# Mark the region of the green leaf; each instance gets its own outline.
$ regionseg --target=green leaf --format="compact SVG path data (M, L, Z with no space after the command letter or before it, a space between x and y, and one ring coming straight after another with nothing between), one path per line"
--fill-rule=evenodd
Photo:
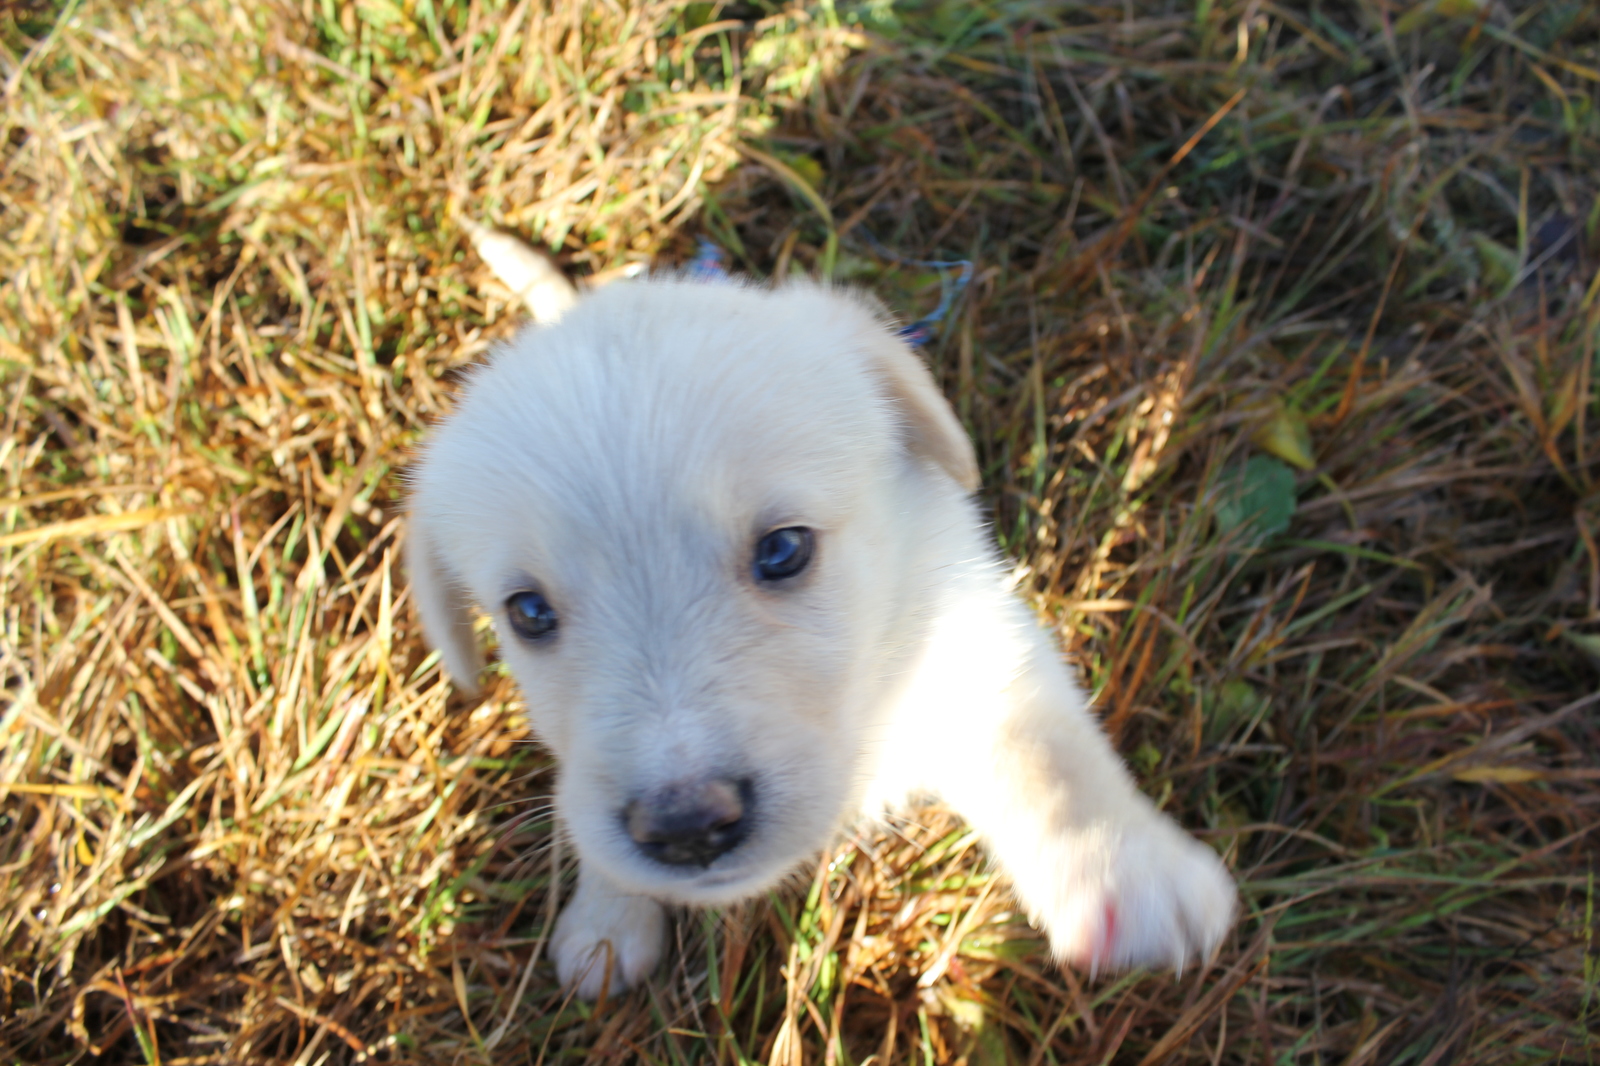
M1208 739L1217 740L1254 715L1262 706L1263 698L1254 686L1242 679L1234 678L1223 683L1205 702L1205 733Z
M406 28L408 33L412 28L401 7L390 0L357 0L356 6L365 21L380 29L397 24Z
M775 151L773 155L791 168L811 190L821 190L825 177L822 165L812 156L804 153L784 151Z
M1296 508L1294 474L1287 465L1274 458L1256 455L1226 478L1215 514L1219 534L1226 536L1239 531L1242 542L1254 546L1282 533L1287 529Z
M1492 290L1499 291L1508 287L1516 276L1520 265L1516 252L1480 233L1474 232L1469 234L1479 256L1485 282Z
M1582 651L1598 664L1600 664L1600 634L1581 634L1568 630L1563 630L1562 635L1573 645Z

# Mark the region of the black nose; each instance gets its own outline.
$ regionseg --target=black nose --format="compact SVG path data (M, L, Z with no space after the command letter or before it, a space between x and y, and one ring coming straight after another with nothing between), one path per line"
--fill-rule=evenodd
M677 782L629 804L622 813L628 833L646 855L663 864L675 866L707 866L743 841L748 828L747 810L750 805L751 787L749 780L712 779L703 781Z

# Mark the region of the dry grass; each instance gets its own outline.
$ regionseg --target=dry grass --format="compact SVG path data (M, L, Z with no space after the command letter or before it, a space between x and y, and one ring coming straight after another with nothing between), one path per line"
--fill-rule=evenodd
M257 5L83 2L5 10L0 357L5 383L0 664L0 1052L7 1062L727 1062L1306 1063L1593 1062L1600 1002L1594 887L1600 746L1596 341L1600 336L1600 14L1582 2L1046 4L823 7L316 0ZM547 242L581 275L682 258L701 231L758 274L819 271L869 285L912 318L937 299L937 277L895 258L969 257L978 279L929 355L978 440L999 531L1153 794L1224 849L1243 882L1247 914L1217 965L1202 973L1092 981L1050 967L962 828L941 812L846 843L816 867L809 891L681 920L673 966L648 988L595 1008L565 1001L540 950L570 865L550 842L548 761L517 727L517 691L502 679L480 703L455 698L420 644L396 559L405 450L449 399L451 373L514 328L509 302L466 248L462 210Z

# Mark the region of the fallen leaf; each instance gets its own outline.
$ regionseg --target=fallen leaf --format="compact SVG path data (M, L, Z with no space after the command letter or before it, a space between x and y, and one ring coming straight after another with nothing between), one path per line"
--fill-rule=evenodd
M1289 405L1278 405L1268 420L1259 427L1251 438L1255 445L1270 454L1302 470L1311 470L1315 465L1309 426L1303 413Z

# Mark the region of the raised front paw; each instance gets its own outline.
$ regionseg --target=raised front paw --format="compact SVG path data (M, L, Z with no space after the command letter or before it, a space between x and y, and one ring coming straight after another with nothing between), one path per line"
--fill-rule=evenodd
M1034 889L1039 887L1038 873L1048 873L1055 886L1042 892L1023 892L1035 906L1037 920L1047 934L1055 957L1093 972L1149 966L1169 966L1180 972L1190 961L1207 959L1229 929L1234 914L1236 893L1233 880L1214 851L1180 830L1169 818L1155 816L1132 823L1072 833L1046 862L1050 870L1030 871Z
M575 989L577 996L586 1000L598 999L604 987L608 995L615 994L647 977L659 963L665 943L665 916L660 903L646 897L619 894L597 879L581 876L577 891L559 916L549 947L562 985Z

